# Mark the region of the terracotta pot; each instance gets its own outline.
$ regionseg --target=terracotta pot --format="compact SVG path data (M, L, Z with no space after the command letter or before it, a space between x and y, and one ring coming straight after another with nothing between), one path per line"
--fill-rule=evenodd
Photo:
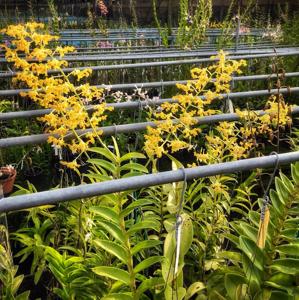
M3 194L7 194L11 192L13 189L13 187L15 180L17 172L16 171L13 167L8 166L6 167L1 167L0 170L0 184L2 185L3 193Z

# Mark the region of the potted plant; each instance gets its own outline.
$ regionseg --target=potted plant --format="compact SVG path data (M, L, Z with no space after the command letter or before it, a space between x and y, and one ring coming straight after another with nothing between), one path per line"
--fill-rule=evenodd
M2 186L3 194L7 194L11 192L12 191L16 176L17 173L15 168L13 166L9 165L0 168L0 183Z

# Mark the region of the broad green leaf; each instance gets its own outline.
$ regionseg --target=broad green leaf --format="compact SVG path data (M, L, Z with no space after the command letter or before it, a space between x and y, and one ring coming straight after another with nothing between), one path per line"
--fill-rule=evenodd
M291 256L295 256L299 257L299 242L296 243L288 244L277 246L276 249L277 251L285 254Z
M24 278L24 277L23 273L22 275L20 275L14 278L11 286L12 293L15 294L18 290Z
M216 289L214 289L210 292L209 297L208 299L213 300L227 300L227 298L224 298L221 294L216 291Z
M20 294L15 297L15 300L28 300L30 295L30 291L26 291Z
M138 242L131 250L131 254L134 255L141 251L142 250L149 248L155 247L162 244L162 242L158 240L143 240L145 241Z
M205 289L206 288L204 283L200 282L193 282L195 283L191 284L187 290L184 300L188 300L189 299L194 295L199 292Z
M278 216L282 216L284 212L285 206L281 201L279 197L277 192L276 191L271 189L269 194L270 194L271 203L272 203L274 209Z
M230 260L234 262L240 263L242 258L241 257L241 253L233 251L222 251L218 253L218 257L220 258L224 258Z
M294 285L294 276L287 274L281 273L277 273L275 274L269 278L268 282L273 283L287 287L290 286L290 287Z
M144 220L131 226L128 231L129 234L132 234L136 232L141 230L152 229L156 231L159 231L159 223L157 221L153 220Z
M259 227L260 218L260 214L258 212L254 211L250 211L249 214L249 218L252 223L257 227Z
M238 274L231 273L225 275L225 281L224 279L225 286L227 293L230 298L230 299L235 300L242 299L241 295L238 293L242 291L242 289L240 289L240 286L247 283L246 277L242 276Z
M101 298L103 300L133 300L133 297L127 294L121 293L117 294L110 294Z
M118 225L114 223L107 221L98 221L97 224L103 228L117 240L122 243L126 242L125 241L125 237L122 231Z
M298 186L299 182L299 163L295 163L297 164L292 164L291 167L291 172L293 180L295 181Z
M100 267L96 267L92 268L92 271L98 275L101 276L108 277L114 280L120 281L126 284L126 285L130 285L130 276L128 272L118 268L114 267L102 266L98 266Z
M285 259L278 259L274 261L270 267L273 269L277 270L280 272L291 275L299 275L299 259L287 258Z
M183 222L181 232L181 255L185 255L187 253L191 246L193 239L193 226L191 218L186 214L182 214L182 218Z
M293 300L296 299L292 296L287 294L287 293L280 291L272 291L271 295L270 300Z
M119 224L119 217L115 211L111 208L102 206L92 206L94 207L90 207L90 211L98 215L99 215L108 221L111 221L117 224Z
M87 162L101 167L114 174L116 173L116 168L114 164L103 159L88 159Z
M133 159L144 159L146 158L144 154L137 152L131 152L129 153L128 153L124 155L121 157L120 162L122 162Z
M115 256L119 259L125 264L127 264L128 260L128 254L126 249L120 245L114 242L106 240L94 240L94 243L98 246L102 248L111 254Z
M137 294L139 297L146 291L150 289L155 289L159 287L164 287L164 283L165 285L163 278L159 277L155 277L144 280L141 284L140 284L137 290Z
M242 258L243 270L248 281L249 289L250 293L254 294L260 291L261 286L262 282L262 273L259 269L255 267L251 261L247 256L248 255L243 254Z
M241 221L240 226L243 231L245 236L246 235L249 239L253 240L256 240L257 238L258 233L258 229L244 222L242 222Z
M164 293L165 295L165 300L180 300L184 299L184 298L186 294L186 289L182 287L178 287L177 290L173 290L170 286L171 285L167 285Z
M147 258L138 264L134 269L134 273L138 273L142 271L143 270L148 268L154 264L155 264L162 261L163 259L163 257L161 256L153 256L148 258Z
M140 207L145 205L149 205L153 203L153 201L149 199L139 199L134 201L129 205L121 211L120 216L121 217L125 217L132 212L135 208Z
M88 151L98 153L105 157L110 161L116 163L117 161L117 157L107 148L91 147L93 148L89 148Z
M255 242L254 242L250 239L244 236L240 236L239 239L240 244L239 245L240 248L243 252L250 260L259 270L263 271L264 256L262 250L257 246Z
M280 178L276 177L275 180L275 184L276 190L278 194L280 200L285 206L288 199L289 194L287 189L286 187Z
M239 244L239 240L238 237L232 234L226 233L227 234L223 234L223 238L224 237L234 244L236 246L240 245Z
M129 163L128 163L120 167L120 171L128 170L130 171L134 171L132 170L137 171L143 173L148 173L148 169L144 166L140 164L132 162L131 162Z
M287 239L292 239L292 240L297 238L298 232L298 228L294 227L296 228L291 228L285 229L281 231L281 237L283 237Z
M294 189L294 187L292 183L288 177L282 173L280 173L280 177L282 181L287 189L289 193L289 194L293 193Z

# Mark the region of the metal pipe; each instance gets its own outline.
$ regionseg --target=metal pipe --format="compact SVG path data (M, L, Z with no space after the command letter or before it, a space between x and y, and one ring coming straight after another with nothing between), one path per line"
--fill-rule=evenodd
M164 61L158 61L141 63L109 65L95 66L88 66L89 70L90 69L94 71L106 70L110 70L136 68L156 67L163 66L177 65L188 64L193 64L213 62L218 61L218 59L204 58L199 59L184 60ZM244 59L265 58L276 57L291 56L298 55L299 51L295 51L293 52L271 53L263 54L249 55L227 56L227 59L236 60ZM85 65L84 67L64 68L61 70L65 73L69 73L76 69L77 70L84 70L87 68ZM48 72L48 74L56 74L60 72L60 70L53 70ZM11 76L13 76L17 73L13 72L10 72ZM8 73L4 73L6 77ZM1 78L1 73L0 76Z
M198 178L208 177L222 174L226 174L257 169L261 169L274 167L278 163L279 166L292 163L299 160L299 151L280 154L261 157L245 159L229 162L215 164L162 172L145 175L136 176L128 178L117 179L96 183L82 185L54 190L16 196L1 199L0 204L0 212L3 213L45 205L52 205L57 203L79 199L85 199L91 197L132 190L170 183L183 181L185 179L189 181Z
M162 59L198 57L209 57L213 55L217 55L219 51L202 51L194 50L192 51L177 51L172 53L170 52L162 53L164 52L156 53L145 53L119 54L115 54L105 55L96 53L95 55L78 55L74 54L63 57L63 60L70 62L103 61L110 61L141 60L158 59ZM270 54L294 52L294 51L299 52L299 48L288 48L290 49L282 48L278 48L274 49L254 49L231 51L228 52L228 55L247 55ZM0 58L0 63L7 63L6 58ZM39 62L36 60L28 60L28 62ZM61 60L58 56L57 60Z
M114 90L123 90L139 88L151 88L173 86L177 84L177 83L181 84L185 84L188 82L193 80L181 80L177 81L163 81L157 82L135 83L131 83L108 85L96 85L97 88L100 88ZM10 119L23 117L27 115L27 112L30 112L33 114L28 113L28 117L35 116L40 116L48 113L52 110L38 110L39 112L35 114L35 110L31 110L31 111L21 112L4 113L0 113L0 120L6 120ZM240 76L232 77L232 81L241 81L260 80L276 78L278 76L275 74L265 74L261 75ZM31 89L19 89L17 90L0 90L0 96L15 96L22 92L27 92ZM292 72L290 73L286 73L283 75L287 78L297 77L299 76L299 72ZM43 114L39 114L43 111L46 112ZM11 117L14 115L16 117Z
M157 123L149 121L151 122L146 122L126 124L117 125L101 127L97 128L102 132L103 136L111 136L117 134L124 133L128 133L146 130L147 127L151 127L153 128L157 127ZM14 137L0 139L0 148L6 148L16 146L22 146L32 144L38 144L45 143L50 136L53 136L53 134L37 134L33 135ZM202 117L196 117L194 118L197 125L209 124L213 124L218 122L229 121L236 121L240 119L236 113L229 113L227 114L221 114ZM90 128L91 129L79 130L76 131L78 135L83 135L94 130ZM292 110L291 114L299 114L299 106L295 106ZM260 116L264 115L266 113L263 111L255 111L256 114ZM70 133L65 139L70 139L74 137L74 134ZM174 124L178 122L177 120L173 120Z

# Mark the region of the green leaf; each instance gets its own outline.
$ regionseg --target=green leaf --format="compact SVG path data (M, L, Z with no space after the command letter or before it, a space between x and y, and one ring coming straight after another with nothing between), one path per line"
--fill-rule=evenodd
M13 294L15 294L18 290L24 278L24 275L23 274L18 276L14 278L13 279L13 280L11 288Z
M101 276L108 277L114 280L120 281L127 285L130 285L130 276L128 272L118 268L114 267L102 266L98 266L100 267L96 267L92 268L92 271L98 275Z
M112 172L114 175L116 172L116 168L114 164L107 161L103 159L88 159L87 162L93 164L97 166L99 166L107 170L108 171Z
M143 270L148 268L154 264L155 264L162 261L163 259L163 257L161 256L154 256L147 258L138 264L134 269L134 273L138 273Z
M260 218L260 214L258 212L254 211L250 211L249 214L249 218L252 223L257 227L259 227Z
M143 173L148 173L148 169L144 166L140 164L132 162L131 162L129 163L128 163L120 167L120 171L128 170L130 171L134 171L132 170L137 171Z
M30 291L26 291L20 294L15 297L15 300L28 300L30 295Z
M138 242L136 246L134 246L131 250L131 254L134 255L141 251L142 250L149 248L152 248L162 244L162 242L158 240L143 240L145 241Z
M232 261L236 263L240 263L242 258L241 259L241 254L239 252L231 251L222 251L218 253L218 257L220 258L224 258Z
M280 173L280 177L282 181L287 189L289 194L293 193L294 189L294 187L292 183L288 177L282 173Z
M241 295L239 294L242 289L240 289L240 286L247 283L246 277L240 275L238 274L230 273L225 275L225 286L227 293L230 298L231 299L235 300L242 299Z
M129 230L128 231L129 234L132 234L138 231L146 229L152 229L158 232L159 230L159 223L157 221L153 220L144 220L131 226Z
M280 200L285 206L286 204L286 200L289 195L288 191L286 187L280 178L276 177L275 180L275 184L276 190L278 194Z
M269 195L270 193L270 197L272 205L276 212L278 216L282 216L283 215L285 206L281 201L279 197L277 192L276 191L271 189Z
M121 218L125 217L132 212L135 208L147 205L151 205L153 202L152 200L148 199L139 199L134 201L129 205L121 211L120 216Z
M118 162L120 158L120 153L118 145L115 137L113 136L112 135L112 139L114 147L115 155L117 159Z
M240 248L243 252L250 260L259 270L263 271L263 264L264 256L262 250L257 246L255 242L254 242L250 239L244 236L240 236L239 239L240 244L239 245Z
M90 207L90 211L98 215L99 215L108 221L111 221L117 224L119 224L119 217L116 212L112 209L108 207L100 206L92 206L94 207Z
M223 238L224 237L234 244L236 246L240 245L239 244L239 240L238 237L232 234L226 233L227 234L223 234Z
M125 241L125 237L122 231L118 225L114 223L107 221L98 221L97 223L103 228L117 240L122 243L126 242Z
M194 295L200 291L204 290L206 288L204 283L200 282L193 282L195 283L191 284L187 290L184 300L188 300L189 299Z
M146 291L150 289L159 287L163 287L165 283L164 282L163 278L159 277L155 277L153 278L147 279L142 282L139 286L137 290L137 294L139 297Z
M241 222L240 225L241 229L243 230L244 234L245 235L252 240L256 240L258 232L258 229L252 226L251 225L244 222Z
M295 256L299 257L299 242L296 243L288 244L277 246L276 249L277 251L285 254L291 256Z
M117 293L119 294L110 294L101 298L103 300L132 300L133 298L133 297L127 294L121 293Z
M280 291L272 291L271 295L270 300L294 300L294 297L290 295L287 294L287 293Z
M124 155L121 157L120 162L122 162L133 159L144 159L146 158L144 154L137 152L131 152L129 153L128 153Z
M98 246L102 248L111 254L115 256L119 259L125 264L127 264L128 260L128 253L126 249L120 245L114 242L105 240L95 240L94 243Z
M293 286L294 282L294 277L291 275L286 274L282 273L277 273L275 274L269 278L268 282L271 283L273 283L287 287L289 287Z
M165 299L168 300L182 300L186 294L186 289L182 287L178 287L177 290L173 290L170 286L171 285L167 285L164 294L165 292ZM175 298L174 296L175 294Z
M296 164L292 164L291 167L291 171L292 177L296 184L298 185L299 183L299 163L294 163Z
M117 157L107 148L91 147L93 148L89 148L88 151L97 153L102 155L108 159L110 161L116 163L117 161Z
M193 240L193 226L191 218L186 214L182 214L182 222L183 220L181 231L181 245L180 256L182 256L186 254L190 248Z
M287 259L278 259L274 261L270 267L272 267L271 268L286 274L293 275L299 275L299 259L285 258Z

